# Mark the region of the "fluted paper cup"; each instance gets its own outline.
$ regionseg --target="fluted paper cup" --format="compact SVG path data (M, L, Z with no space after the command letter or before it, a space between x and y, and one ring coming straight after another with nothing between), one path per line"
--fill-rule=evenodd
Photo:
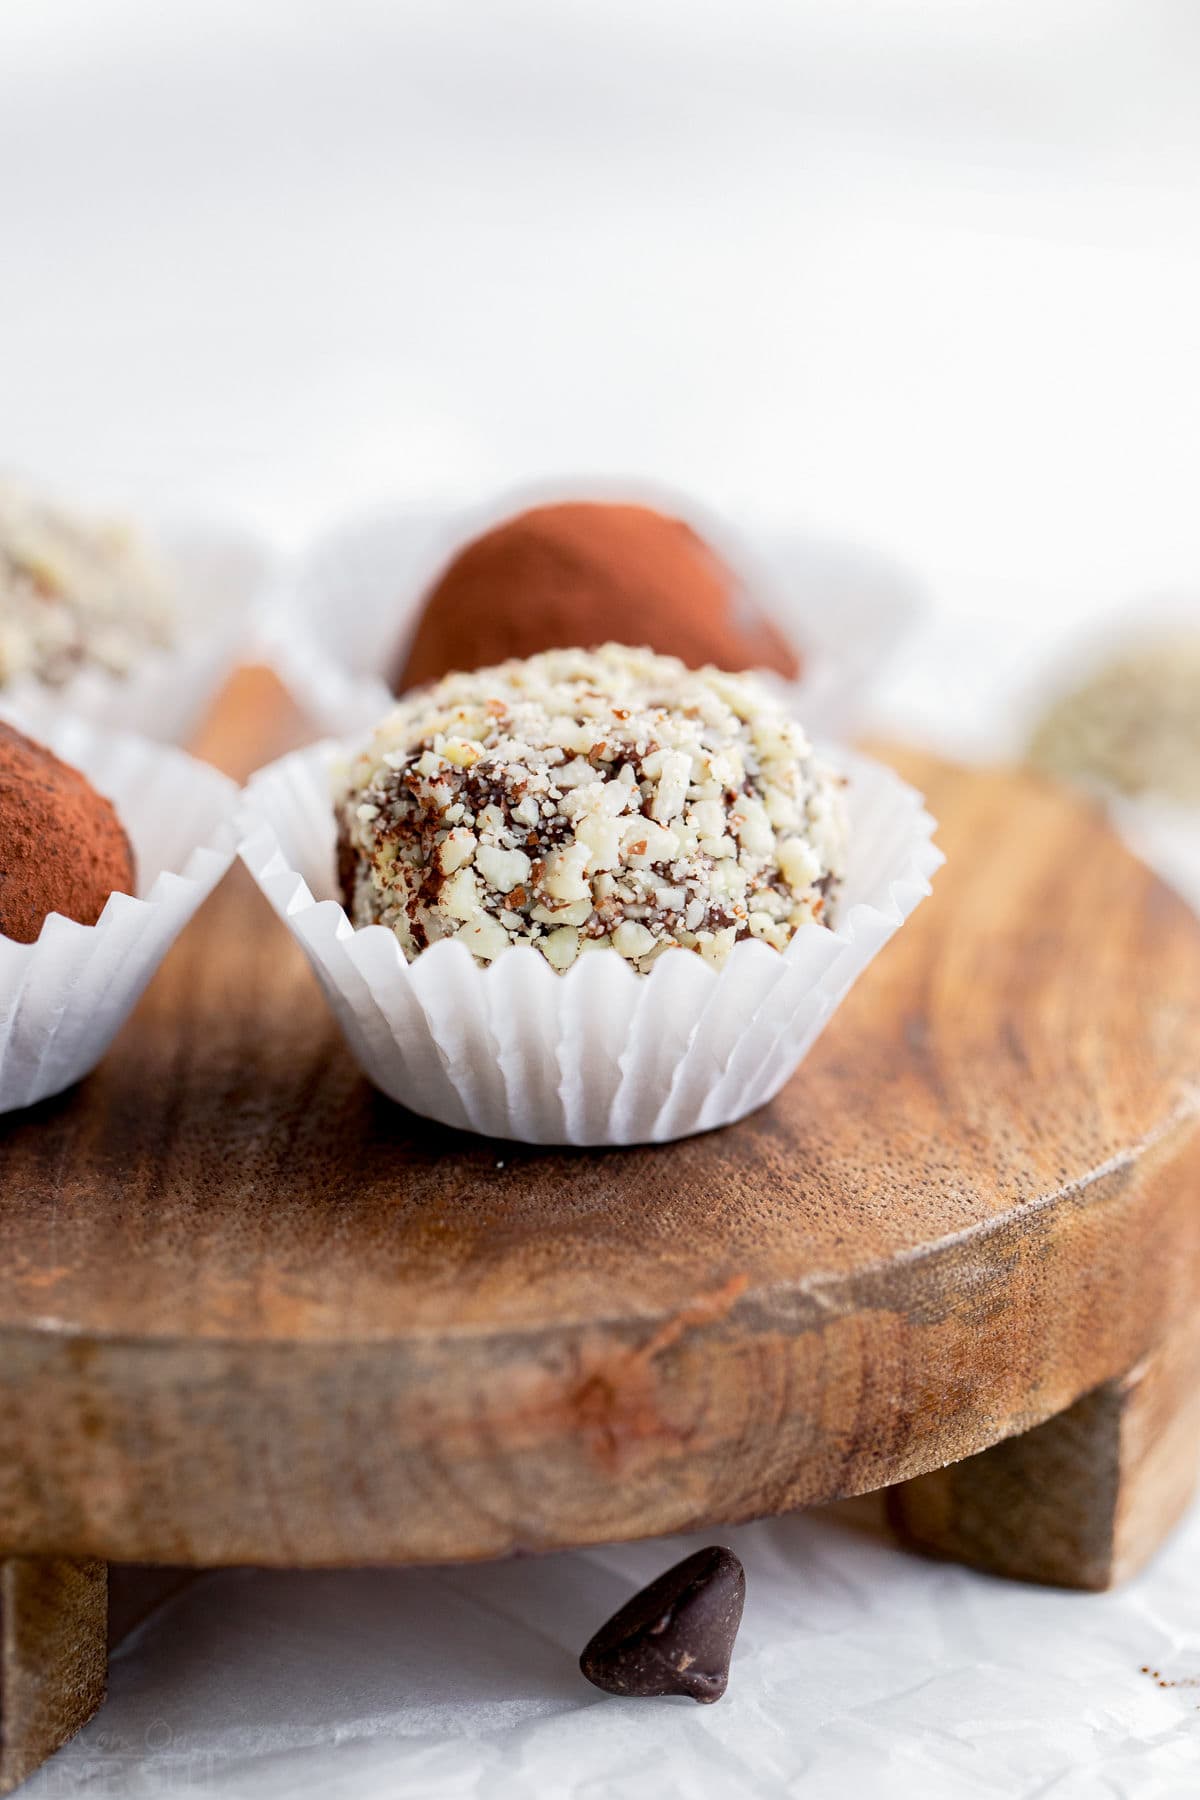
M1018 746L1031 744L1047 715L1107 666L1178 638L1185 642L1200 643L1200 594L1194 589L1154 593L1055 632L1056 641L1042 668L1011 707ZM1137 792L1122 792L1098 770L1083 767L1059 771L1039 763L1044 771L1079 788L1101 805L1126 844L1200 913L1200 806L1149 787ZM1181 724L1176 753L1185 768L1191 740ZM1154 701L1148 692L1144 697L1147 731L1153 729Z
M409 965L392 930L378 924L354 930L336 894L333 770L348 748L327 742L283 758L250 779L239 815L240 854L274 908L301 944L360 1065L379 1089L417 1113L480 1134L538 1144L617 1145L667 1141L734 1122L770 1100L789 1078L854 980L917 906L942 860L922 798L889 770L863 757L841 752L851 832L847 874L835 929L807 923L782 954L757 941L738 942L720 971L682 947L666 953L642 976L611 948L588 953L561 975L532 947L511 948L484 969L458 941L437 942Z
M199 526L167 529L153 539L155 549L164 565L179 608L178 640L168 648L149 648L123 676L95 667L83 667L61 686L50 686L26 675L0 689L0 706L41 720L76 716L101 729L131 732L173 745L186 741L194 732L243 649L253 638L260 598L267 588L270 556L254 538L232 531Z
M564 496L541 489L474 512L392 510L346 522L279 571L263 609L257 653L270 663L320 731L338 737L372 728L394 700L386 678L414 627L421 598L458 547L520 507ZM686 513L727 558L804 655L804 672L794 684L768 672L759 674L815 736L834 738L847 735L858 720L878 674L921 610L921 596L910 578L885 558L847 545L771 532L737 534L676 497L650 494L649 502ZM595 483L584 483L579 490L595 494Z
M30 1105L72 1086L100 1061L176 937L231 865L235 841L232 821L238 798L236 784L183 752L127 734L104 733L80 719L36 719L5 706L1 714L83 772L113 804L134 845L139 895L112 894L96 924L84 925L57 914L49 915L36 942L26 945L0 935L0 1113Z
M1108 800L1109 816L1126 845L1165 881L1200 915L1200 810L1159 798L1145 797L1139 799L1111 796Z

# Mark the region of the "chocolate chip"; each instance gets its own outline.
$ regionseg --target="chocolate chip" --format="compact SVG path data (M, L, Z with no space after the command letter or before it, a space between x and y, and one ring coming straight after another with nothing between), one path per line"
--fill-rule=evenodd
M719 1699L726 1690L732 1648L741 1620L745 1594L745 1574L739 1559L728 1549L716 1546L698 1551L664 1573L630 1599L590 1640L579 1659L582 1672L592 1683L608 1692L635 1697L681 1694L707 1704Z

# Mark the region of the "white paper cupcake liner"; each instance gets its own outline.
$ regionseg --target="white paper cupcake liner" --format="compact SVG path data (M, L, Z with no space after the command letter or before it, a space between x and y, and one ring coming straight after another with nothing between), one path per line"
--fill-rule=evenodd
M1110 819L1126 845L1200 915L1200 808L1191 808L1158 798L1109 797L1107 802Z
M250 535L200 526L165 530L153 536L155 547L165 563L178 600L180 627L178 642L169 649L152 649L123 677L95 668L82 669L63 685L52 687L25 676L0 690L0 704L43 726L63 717L80 717L102 730L130 731L165 743L184 743L194 732L256 627L258 602L268 586L270 557Z
M5 705L0 712L80 770L112 801L135 849L139 897L113 893L96 924L90 927L56 914L49 915L35 944L25 944L0 936L0 1113L30 1105L70 1087L100 1061L176 937L231 865L235 841L233 818L239 796L235 783L180 751L126 734L105 733L79 719L35 720Z
M1161 592L1144 596L1135 604L1126 603L1056 634L1056 642L1034 681L1028 683L1016 710L1020 747L1027 743L1048 709L1106 663L1164 635L1176 632L1200 635L1200 594L1193 590ZM1126 845L1200 913L1200 809L1158 793L1123 794L1102 780L1081 776L1064 778L1102 806Z
M516 495L481 512L390 511L346 523L279 572L263 611L257 654L270 663L321 732L340 737L371 728L393 700L385 678L415 620L417 608L430 583L460 545L521 506L557 497L553 492ZM880 671L922 609L915 583L885 559L845 545L768 533L736 538L720 521L697 517L698 525L744 576L805 655L804 675L794 684L768 674L767 681L816 737L848 736ZM650 494L649 501L697 516L695 507L674 497ZM575 491L595 493L596 484L584 482Z
M836 930L807 924L782 954L754 940L737 944L720 972L686 949L669 952L641 977L612 949L587 953L565 974L556 974L536 949L514 948L483 969L459 942L441 941L408 965L393 932L381 925L354 930L337 898L331 769L345 747L325 742L279 760L250 779L239 815L240 854L279 915L298 939L363 1070L382 1091L419 1114L481 1134L539 1144L618 1145L666 1141L733 1122L769 1101L792 1074L848 988L929 890L930 878L944 858L931 841L934 824L919 795L889 770L862 757L838 753L849 779L850 857Z

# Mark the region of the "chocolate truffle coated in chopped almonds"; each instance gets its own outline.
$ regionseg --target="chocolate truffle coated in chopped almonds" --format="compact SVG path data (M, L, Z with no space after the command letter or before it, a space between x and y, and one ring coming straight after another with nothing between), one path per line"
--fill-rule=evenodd
M398 694L453 671L475 669L557 648L590 647L616 640L676 656L693 668L711 664L727 670L770 669L790 679L800 674L800 657L729 566L686 522L640 504L574 500L535 507L496 526L462 547L426 596L413 638L392 678Z
M452 677L401 700L343 776L338 797L339 869L345 903L355 925L380 922L393 929L409 961L439 939L456 938L487 964L512 945L533 945L561 972L589 949L611 946L644 974L667 947L684 946L719 967L739 939L754 938L781 951L805 922L829 923L842 873L846 830L839 777L813 753L800 726L752 679L709 669L690 671L678 660L609 644L596 651L564 650Z
M1030 761L1045 773L1134 796L1161 796L1187 807L1200 807L1200 630L1179 625L1172 629L1163 628L1129 644L1087 674L1082 684L1057 699L1040 722L1030 747Z
M0 934L27 944L37 940L46 917L54 911L88 926L96 922L112 892L134 892L134 861L129 841L111 803L93 788L84 775L12 727L0 722Z
M146 547L127 527L70 513L10 481L0 480L0 686L24 677L52 686L60 685L85 668L95 668L116 676L125 676L153 650L169 647L177 637L176 605L165 574Z

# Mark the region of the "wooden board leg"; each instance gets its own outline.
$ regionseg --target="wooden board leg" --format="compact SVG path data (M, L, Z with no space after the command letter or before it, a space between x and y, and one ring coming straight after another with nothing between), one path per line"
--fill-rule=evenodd
M30 1775L85 1724L104 1699L107 1670L107 1569L103 1562L16 1557L0 1560L0 1794L7 1794Z
M1176 1341L1148 1357L1124 1378L1104 1385L1046 1423L962 1462L898 1486L888 1494L890 1520L902 1539L917 1549L1009 1578L1093 1591L1105 1590L1135 1573L1156 1550L1183 1512L1194 1488L1200 1455L1200 1331L1192 1330L1183 1346Z

